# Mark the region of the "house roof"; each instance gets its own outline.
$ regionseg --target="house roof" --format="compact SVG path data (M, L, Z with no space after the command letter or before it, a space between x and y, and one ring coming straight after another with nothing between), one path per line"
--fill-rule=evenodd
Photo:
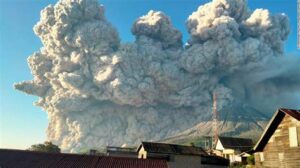
M121 147L111 146L107 146L106 149L107 151L111 151L126 152L132 152L136 153L136 147L129 148L127 147Z
M18 150L0 149L0 167L28 168L52 167L59 168L71 167L74 168L83 168L81 167L90 168L95 168L99 167L104 168L168 168L166 161L162 160L149 160L145 159L123 158L117 157L99 156L83 155L71 154L55 153L57 154Z
M145 150L149 153L153 153L168 154L188 155L208 155L201 147L189 146L185 146L173 144L158 143L148 142L142 142L142 143L138 149L138 152L142 146L143 146Z
M121 147L107 146L106 154L109 156L125 157L137 158L138 156L136 149L137 148L125 148Z
M277 110L268 124L261 137L254 147L253 150L249 151L251 153L255 152L259 152L263 151L264 148L275 131L285 116L288 115L294 118L299 121L300 121L300 110L296 110L290 109L281 108Z
M219 140L225 149L230 149L239 150L243 152L249 150L253 147L253 143L251 139L242 138L228 137L218 137Z

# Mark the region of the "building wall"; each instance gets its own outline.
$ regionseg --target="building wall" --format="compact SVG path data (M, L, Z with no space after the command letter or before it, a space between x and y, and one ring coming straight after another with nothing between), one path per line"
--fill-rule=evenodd
M172 155L171 158L170 162L167 162L169 168L227 168L227 166L209 165L201 165L201 156L182 155L181 155Z
M222 153L218 154L218 155L230 160L231 163L238 162L242 162L242 158L238 155L242 152L238 151L233 150L235 149L225 149L222 144L220 140L218 140L216 146L216 150L218 150Z
M201 165L201 156L191 155L178 155L170 154L169 157L169 161L167 162L168 166L168 168L227 168L227 166L209 165L210 164ZM142 159L152 158L150 157L154 154L153 153L147 153L147 151L145 151L144 147L141 147L139 151L138 152L138 158ZM149 156L147 155L149 154Z
M217 154L217 155L225 158L230 160L230 163L238 162L242 162L242 159L240 155L238 154L242 153L240 151L236 151L233 149L224 149L220 151L222 153Z
M284 119L282 121L272 136L262 152L259 152L255 153L255 164L257 168L263 167L266 168L299 168L300 166L300 121L298 121L292 117L288 116L290 115L285 115ZM292 127L296 127L298 144L297 147L290 147L289 132L289 128Z
M171 158L170 162L167 162L169 167L170 168L199 168L201 164L201 156L197 156L183 155L172 155Z
M143 146L142 146L138 153L138 158L143 159L147 159L147 150L146 152Z
M224 148L220 140L218 138L216 146L216 150L224 150Z
M224 152L220 155L218 155L227 159L229 159L230 163L241 162L242 162L242 158L239 154L241 153L237 153L234 151L229 153L228 151L227 153L223 151Z
M241 162L242 162L242 160L241 156L240 156L237 154L238 155L234 154L230 154L229 157L230 163Z

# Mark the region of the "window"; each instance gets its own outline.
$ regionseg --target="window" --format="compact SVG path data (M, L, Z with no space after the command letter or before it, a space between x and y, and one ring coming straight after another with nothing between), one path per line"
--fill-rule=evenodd
M259 153L260 159L260 161L263 162L264 160L264 156L263 152L261 152Z
M298 146L297 131L296 127L290 127L289 130L289 141L290 147L297 147Z

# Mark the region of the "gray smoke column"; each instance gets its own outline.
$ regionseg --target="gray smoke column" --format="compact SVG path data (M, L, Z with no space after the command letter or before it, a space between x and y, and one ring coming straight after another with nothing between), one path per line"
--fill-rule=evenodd
M226 112L227 116L219 118L229 123L234 123L231 128L222 132L229 133L239 129L246 131L253 128L248 126L254 121L265 121L270 111L263 111L267 109L273 109L275 103L284 103L293 101L281 101L280 96L293 100L293 96L287 96L299 91L300 81L299 77L298 58L283 58L283 43L289 33L288 17L283 14L272 15L268 10L258 9L253 11L249 10L244 0L216 0L201 6L189 16L186 23L190 37L185 47L183 47L182 34L172 24L169 18L162 12L152 11L136 20L132 27L132 32L136 37L135 43L121 44L117 30L105 19L103 7L95 0L60 0L54 6L50 5L41 11L41 18L34 28L35 33L39 36L43 44L42 48L28 58L28 63L34 78L31 80L15 84L15 88L26 93L38 96L39 100L35 104L41 107L48 113L49 125L47 130L48 140L58 144L65 151L75 152L83 148L95 148L105 145L137 144L142 140L158 140L175 135L200 123L211 120L212 93L216 92L218 96L218 110L221 114Z

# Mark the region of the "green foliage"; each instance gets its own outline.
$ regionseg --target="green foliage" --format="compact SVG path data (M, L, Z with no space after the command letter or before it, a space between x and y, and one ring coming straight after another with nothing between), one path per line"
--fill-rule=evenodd
M234 162L230 164L232 165L229 166L229 168L243 168L247 167L240 162Z
M251 155L248 157L247 156L247 161L248 165L254 165L255 163L255 159L253 154Z
M44 144L35 144L31 146L28 150L33 151L43 152L54 153L60 153L61 150L60 149L57 145L52 144L52 142L46 142L48 141L44 142Z

